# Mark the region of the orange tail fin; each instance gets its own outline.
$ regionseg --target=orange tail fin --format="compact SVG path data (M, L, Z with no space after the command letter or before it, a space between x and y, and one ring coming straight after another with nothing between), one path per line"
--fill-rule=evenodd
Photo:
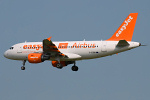
M132 40L132 36L134 31L134 26L135 28L136 21L138 14L139 13L130 13L129 15L117 30L113 35L112 37L107 40L108 41L117 41L122 40L131 41Z

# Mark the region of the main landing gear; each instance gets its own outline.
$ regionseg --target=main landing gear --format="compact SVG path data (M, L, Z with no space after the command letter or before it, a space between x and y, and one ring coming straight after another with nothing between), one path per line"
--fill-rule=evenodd
M21 70L25 70L25 66L26 60L23 60L23 67L22 65Z
M77 67L75 61L71 61L73 62L68 62L66 66L69 64L74 64L71 69L73 70L71 71L78 71L79 68ZM56 66L56 68L61 69L63 68L63 65L61 63L57 63Z
M72 66L71 70L72 68L72 71L78 71L78 67L75 65L76 63L74 61L74 65Z
M71 71L78 71L79 68L77 67L75 61L73 62L74 64L71 69L73 70ZM61 63L59 63L55 66L59 69L62 69L63 67ZM22 65L21 70L25 70L25 66L26 60L23 60L23 67Z

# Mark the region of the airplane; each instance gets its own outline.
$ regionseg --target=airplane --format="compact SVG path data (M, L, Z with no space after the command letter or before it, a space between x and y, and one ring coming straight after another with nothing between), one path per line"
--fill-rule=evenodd
M138 14L139 13L130 13L128 16L121 25L112 36L112 37L106 40L102 41L84 41L86 40L80 41L68 41L56 42L52 42L51 37L48 38L43 40L42 42L29 42L19 43L12 46L6 52L5 50L4 57L14 60L19 60L23 61L23 65L21 68L21 70L25 70L25 64L27 60L29 63L33 63L35 64L43 62L47 60L52 61L52 66L57 68L60 69L70 64L73 64L72 68L72 71L78 71L78 67L76 65L76 61L81 60L87 59L91 59L103 57L108 56L122 52L141 46L141 43L131 41Z

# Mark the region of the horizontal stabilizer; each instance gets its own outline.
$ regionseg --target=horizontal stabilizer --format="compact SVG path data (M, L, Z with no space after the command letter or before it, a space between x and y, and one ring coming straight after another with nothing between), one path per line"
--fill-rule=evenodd
M128 46L130 44L125 40L120 40L117 45L117 47L121 47Z

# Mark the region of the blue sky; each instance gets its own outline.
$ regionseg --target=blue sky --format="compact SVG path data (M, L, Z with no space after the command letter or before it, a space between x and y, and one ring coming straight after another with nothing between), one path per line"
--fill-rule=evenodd
M107 100L150 100L150 85L150 65L149 61L150 55L149 53L150 49L150 36L149 32L150 26L150 5L150 0L103 0L0 0L0 43L1 47L0 52L1 57L0 62L0 99L3 100L47 100ZM83 40L105 40L111 37L116 30L124 20L130 13L138 13L139 13L137 20L133 37L133 41L137 41L148 46L138 48L112 56L101 58L89 60L78 61L76 65L80 68L78 72L71 72L71 65L66 67L61 70L52 67L51 62L47 61L43 63L37 64L31 64L27 62L25 71L21 71L20 68L22 65L22 61L17 61L9 60L3 57L4 51L14 44L26 41L41 41L46 38L52 36L52 41L60 41Z

